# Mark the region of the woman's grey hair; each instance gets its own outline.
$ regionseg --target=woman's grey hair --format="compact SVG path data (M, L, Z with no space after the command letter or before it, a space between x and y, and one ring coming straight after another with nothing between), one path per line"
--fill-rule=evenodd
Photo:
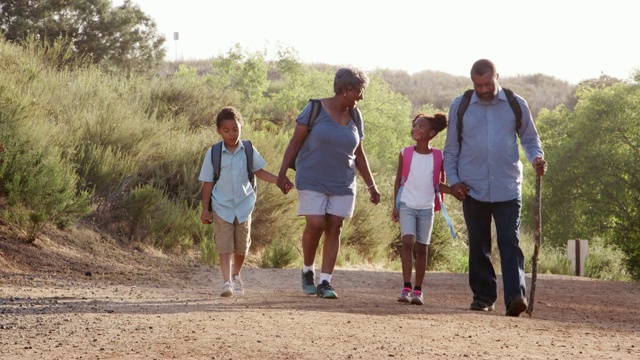
M335 94L339 94L347 90L360 89L364 89L368 86L369 82L369 78L365 72L356 68L344 67L337 70L334 80L334 90Z

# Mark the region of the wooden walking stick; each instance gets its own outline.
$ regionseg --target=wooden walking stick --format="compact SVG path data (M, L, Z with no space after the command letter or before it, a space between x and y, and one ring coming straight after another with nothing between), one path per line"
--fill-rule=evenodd
M535 222L534 237L534 251L532 257L532 279L531 288L528 306L526 312L531 318L533 310L537 276L537 269L538 257L541 244L541 175L536 175L534 206L534 218Z

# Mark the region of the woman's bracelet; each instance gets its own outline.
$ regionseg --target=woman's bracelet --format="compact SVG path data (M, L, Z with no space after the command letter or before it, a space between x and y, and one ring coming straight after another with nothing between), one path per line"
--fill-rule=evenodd
M376 187L376 184L371 184L373 185L369 185L367 188L367 190L372 189L370 188Z

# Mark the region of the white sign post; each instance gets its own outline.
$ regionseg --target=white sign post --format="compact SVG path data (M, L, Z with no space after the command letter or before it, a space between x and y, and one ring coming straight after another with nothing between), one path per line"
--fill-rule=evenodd
M179 39L179 34L178 32L174 32L175 51L175 60L177 63L177 42Z
M577 276L584 276L584 266L586 258L588 254L588 240L576 239L578 240L568 240L567 251L568 257L571 262L573 273Z

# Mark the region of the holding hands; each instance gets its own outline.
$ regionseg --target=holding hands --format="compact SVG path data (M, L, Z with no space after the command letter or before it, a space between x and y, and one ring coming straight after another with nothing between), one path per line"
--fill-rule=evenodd
M453 196L460 201L464 201L466 198L468 194L469 190L467 186L463 183L459 182L451 186L451 191Z
M283 193L286 194L292 189L296 186L291 182L286 175L286 174L279 173L278 178L276 183Z

